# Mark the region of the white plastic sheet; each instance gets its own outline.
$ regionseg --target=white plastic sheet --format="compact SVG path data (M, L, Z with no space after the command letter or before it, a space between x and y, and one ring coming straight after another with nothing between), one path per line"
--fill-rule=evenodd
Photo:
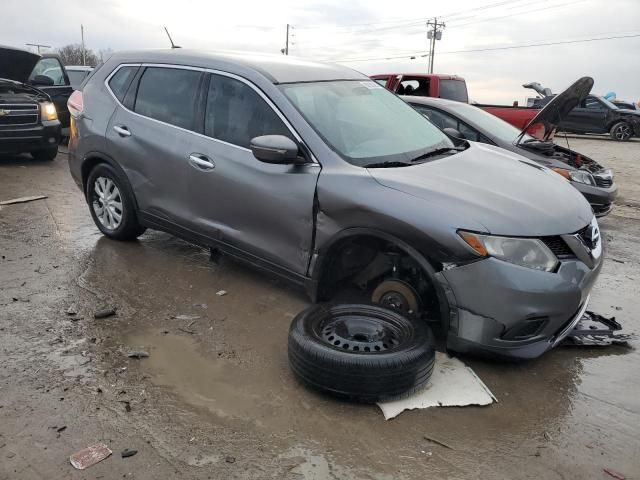
M442 406L488 405L497 400L488 388L473 371L461 361L437 351L434 368L430 381L425 388L408 397L378 404L387 420L394 418L405 410L419 409Z

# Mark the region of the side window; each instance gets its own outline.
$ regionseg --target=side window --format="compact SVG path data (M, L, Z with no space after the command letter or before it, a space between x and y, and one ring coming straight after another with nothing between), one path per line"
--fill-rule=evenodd
M156 67L148 67L141 77L134 106L134 111L142 115L186 129L193 129L195 122L196 99L201 77L201 72L191 70Z
M108 83L111 90L118 100L122 102L129 86L139 67L135 66L126 66L119 69L111 78Z
M242 147L249 148L250 140L255 137L265 135L284 135L295 141L287 127L271 107L250 87L241 81L220 75L212 75L206 103L204 130L204 135Z
M458 130L463 134L465 139L472 141L481 141L480 138L481 136L479 132L465 124L461 122L459 122Z
M61 65L57 58L44 58L38 61L30 75L29 80L31 81L38 75L42 75L50 78L53 82L53 86L64 86L68 85Z
M587 97L587 98L584 103L584 108L590 109L599 110L603 109L603 105L595 98L591 97Z
M419 112L426 116L432 123L442 130L442 129L447 128L451 128L458 129L458 121L454 118L447 114L438 110L431 109L426 107L417 107Z
M423 78L408 78L404 75L403 80L398 88L398 95L428 96L428 81Z

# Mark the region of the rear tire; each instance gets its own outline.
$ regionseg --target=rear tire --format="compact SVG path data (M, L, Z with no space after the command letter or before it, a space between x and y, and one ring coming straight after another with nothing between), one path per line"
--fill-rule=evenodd
M87 178L86 196L91 215L96 225L105 236L117 240L134 240L146 230L138 221L134 198L128 180L113 167L105 163L101 163L94 167Z
M633 135L633 130L630 124L626 122L622 121L617 123L612 126L610 130L610 134L611 138L617 141L628 141Z
M38 161L52 161L56 158L58 151L58 146L56 145L55 147L37 151L31 152L31 156Z
M423 322L414 322L397 313L378 306L354 305L315 305L298 314L292 322L289 333L288 348L289 363L294 376L305 386L345 399L371 403L409 395L421 388L428 382L433 369L435 357L434 341L430 328Z

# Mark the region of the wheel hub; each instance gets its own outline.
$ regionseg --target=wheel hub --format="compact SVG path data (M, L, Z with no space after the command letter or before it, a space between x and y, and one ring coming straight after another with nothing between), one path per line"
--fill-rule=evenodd
M413 314L417 312L419 307L418 296L413 288L408 284L400 280L393 279L383 281L372 293L371 301L398 312L407 315Z
M393 330L370 318L358 316L345 316L323 326L322 331L321 338L327 343L337 347L352 351L369 352L379 352L387 350L399 344L398 334Z

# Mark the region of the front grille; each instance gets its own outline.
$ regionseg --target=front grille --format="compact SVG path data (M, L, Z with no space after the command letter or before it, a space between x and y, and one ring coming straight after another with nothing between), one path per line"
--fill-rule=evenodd
M574 254L564 240L559 236L549 236L545 237L540 238L550 250L558 257L563 257L574 256Z
M35 103L31 104L0 104L0 126L25 126L37 124L39 119L39 108L38 104Z
M595 181L598 187L608 188L611 187L613 183L613 179L609 177L604 177L594 176Z

